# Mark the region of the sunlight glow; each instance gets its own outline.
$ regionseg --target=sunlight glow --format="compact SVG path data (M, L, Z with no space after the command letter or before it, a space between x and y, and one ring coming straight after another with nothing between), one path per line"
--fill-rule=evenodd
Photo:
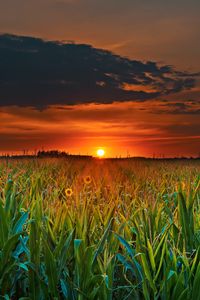
M104 149L98 149L97 151L97 155L98 157L102 157L106 154L105 153Z

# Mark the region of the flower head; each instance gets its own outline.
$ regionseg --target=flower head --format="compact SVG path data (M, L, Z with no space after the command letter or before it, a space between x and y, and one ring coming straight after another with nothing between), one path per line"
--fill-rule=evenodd
M73 193L72 189L70 188L66 188L65 190L65 194L67 197L71 197Z
M93 181L92 180L90 176L86 176L84 179L85 184L89 184Z

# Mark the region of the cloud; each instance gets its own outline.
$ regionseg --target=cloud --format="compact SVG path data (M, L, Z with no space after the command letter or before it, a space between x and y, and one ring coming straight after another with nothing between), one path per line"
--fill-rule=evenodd
M134 155L151 155L154 153L164 153L167 155L197 155L200 144L200 120L199 115L186 114L182 115L163 113L152 113L150 109L154 107L159 109L163 103L158 100L147 102L120 102L112 104L95 104L63 106L51 106L42 111L29 107L9 106L0 108L1 121L0 119L0 152L13 151L20 151L24 149L28 149L32 151L36 149L63 149L72 153L79 153L81 148L81 153L95 153L96 147L101 146L106 147L108 155L117 155L121 153L126 156L128 150ZM147 107L147 110L139 110L143 107ZM188 101L185 105L190 105Z
M166 101L165 103L159 104L159 106L155 109L150 108L151 112L155 114L165 114L184 115L200 115L200 101L199 101L187 100L189 101L177 102L170 102Z
M130 59L116 55L109 51L98 49L86 44L79 44L56 41L47 41L37 38L8 35L0 35L0 106L7 106L13 105L22 106L30 106L40 109L44 109L51 105L70 105L90 103L95 103L106 104L114 102L133 101L145 101L165 95L171 94L186 90L189 90L195 86L195 78L197 74L191 74L175 70L172 66L165 65L161 66L155 62L150 61L144 62Z

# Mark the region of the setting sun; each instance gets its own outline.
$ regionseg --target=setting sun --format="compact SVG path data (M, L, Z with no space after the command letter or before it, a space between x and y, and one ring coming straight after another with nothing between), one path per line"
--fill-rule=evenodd
M106 154L105 153L104 149L98 149L97 151L97 155L98 157L102 157Z

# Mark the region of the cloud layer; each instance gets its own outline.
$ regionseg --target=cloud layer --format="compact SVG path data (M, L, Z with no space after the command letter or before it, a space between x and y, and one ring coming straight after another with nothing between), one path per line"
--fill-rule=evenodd
M57 148L68 151L72 153L88 153L95 154L97 147L104 147L108 156L123 155L127 155L127 150L132 155L139 155L152 156L154 152L158 155L162 153L167 156L180 155L198 155L200 147L200 120L199 115L186 113L185 115L165 112L152 114L151 111L155 105L155 110L161 111L167 108L158 100L148 102L148 110L145 102L136 103L132 102L94 105L94 104L87 105L61 106L52 106L42 111L29 107L16 107L10 106L0 108L1 121L0 132L0 152L13 151L21 151L24 149L28 149L32 151L35 149L52 149Z
M90 103L98 103L105 104L114 102L133 101L144 101L190 89L195 86L195 79L197 74L190 74L178 71L172 67L167 65L160 65L151 61L145 62L133 60L117 55L105 50L95 48L89 45L83 44L66 43L57 41L47 41L37 38L16 36L12 35L0 35L0 106L7 106L13 105L22 106L30 106L40 109L44 109L51 105L70 105Z

